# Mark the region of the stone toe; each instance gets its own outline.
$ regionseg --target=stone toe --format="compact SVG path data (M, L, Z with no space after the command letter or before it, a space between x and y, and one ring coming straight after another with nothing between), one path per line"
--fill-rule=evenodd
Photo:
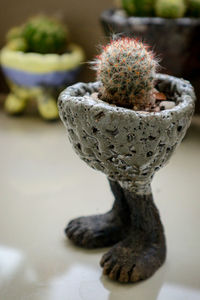
M110 246L118 242L122 238L122 224L120 224L118 218L115 222L115 218L108 214L100 215L85 217L81 217L70 221L65 231L67 237L71 240L78 246L89 248L96 248Z
M128 248L127 240L120 242L114 246L105 254L103 256L100 263L103 268L103 274L108 276L110 279L118 281L124 283L131 282L135 282L146 279L153 275L156 271L162 264L165 258L165 244L159 244L156 246L152 244L142 246L132 240ZM130 242L130 238L128 241Z

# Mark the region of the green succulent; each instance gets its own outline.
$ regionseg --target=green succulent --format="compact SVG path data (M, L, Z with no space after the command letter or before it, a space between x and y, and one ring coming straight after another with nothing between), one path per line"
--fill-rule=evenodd
M200 17L200 0L188 0L188 15L192 17Z
M136 9L135 5L134 0L121 0L122 7L127 13L127 14L131 16L135 14L136 13Z
M133 16L133 15L140 16L152 16L154 13L154 4L155 0L121 0L121 4L123 9L126 11L128 15Z
M10 40L7 44L7 48L9 48L11 50L15 51L19 51L26 52L28 48L27 44L25 39L21 37L17 37L19 38L14 38Z
M134 0L136 8L136 12L137 16L153 16L154 14L154 8L155 0Z
M8 31L6 38L7 42L7 47L13 50L27 52L34 52L44 54L53 53L57 53L59 54L65 51L68 40L68 32L67 28L56 20L45 16L39 16L32 18L25 23L21 26L15 27Z
M14 27L9 30L6 36L6 38L7 42L8 42L14 39L21 38L23 37L23 26L17 26L19 27Z
M35 52L44 54L49 53L61 53L65 51L66 46L68 39L68 32L66 28L62 24L55 20L44 16L39 16L29 20L23 27L23 36L27 43L29 52Z
M180 18L184 16L186 10L186 6L184 2L184 0L157 0L155 6L155 8L156 16L164 18Z

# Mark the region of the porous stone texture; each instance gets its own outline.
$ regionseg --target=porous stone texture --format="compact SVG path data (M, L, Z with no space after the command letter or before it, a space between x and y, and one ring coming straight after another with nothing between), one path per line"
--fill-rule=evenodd
M192 87L188 81L163 74L158 74L156 79L157 83L156 87L160 92L164 92L167 96L172 98L177 103L174 108L157 112L149 112L135 111L111 105L98 99L93 98L91 94L98 91L101 83L97 82L93 83L78 83L68 88L61 93L59 97L58 104L60 116L67 129L70 140L77 154L90 166L94 169L104 172L111 180L118 181L121 185L124 188L138 194L150 194L150 183L153 177L154 173L167 163L172 154L183 138L190 123L194 110L195 95Z

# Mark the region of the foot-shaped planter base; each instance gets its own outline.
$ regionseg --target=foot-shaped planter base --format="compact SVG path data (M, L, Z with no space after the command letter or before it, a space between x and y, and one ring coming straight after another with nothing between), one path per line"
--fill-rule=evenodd
M27 102L26 99L18 97L18 96L13 93L10 93L7 97L5 102L4 105L6 112L12 115L19 115L23 113L26 107Z
M16 85L17 84L10 84L11 92L6 99L4 106L7 113L11 115L18 115L22 114L25 110L28 104L29 100L33 99L36 101L37 105L38 111L41 117L46 120L49 121L57 120L59 116L58 111L56 98L54 97L54 93L49 92L42 88L38 87L28 88Z
M87 248L96 248L110 246L116 243L124 238L130 224L129 213L128 205L127 205L123 191L123 190L117 182L110 181L110 186L115 198L114 204L112 208L108 213L86 217L82 217L72 220L68 225L65 231L69 239L73 241L76 245L81 246Z
M76 245L88 248L94 248L115 245L102 257L101 264L103 268L103 273L113 279L122 282L134 282L148 278L161 266L165 259L166 254L165 239L163 229L158 212L153 202L152 195L139 195L123 190L117 182L110 181L110 186L115 197L115 201L112 210L106 214L87 217L82 217L71 221L66 229L66 234Z
M87 248L94 248L110 246L114 244L123 238L123 227L119 217L118 219L113 210L105 214L86 217L81 217L71 221L68 225L65 231L67 235L76 245L81 246Z
M166 253L166 249L165 245L164 236L159 240L155 242L148 235L141 231L134 231L129 233L128 237L123 240L114 246L105 254L103 256L100 263L103 268L103 273L109 276L110 279L116 280L122 282L135 282L146 279L153 275L158 268L162 265L165 259Z
M50 95L46 95L44 94L40 96L42 97L38 97L37 102L38 107L38 111L42 118L48 121L48 120L50 121L57 120L59 115L58 112L56 101L57 100Z

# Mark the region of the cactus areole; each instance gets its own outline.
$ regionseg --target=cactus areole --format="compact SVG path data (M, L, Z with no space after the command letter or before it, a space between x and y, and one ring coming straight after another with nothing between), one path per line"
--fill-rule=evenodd
M155 102L154 81L156 71L158 63L157 62L152 51L150 51L148 46L135 39L126 37L122 37L111 41L109 44L104 47L101 53L94 62L97 73L97 78L102 84L99 94L99 98L104 101L120 106L137 110L151 110Z

